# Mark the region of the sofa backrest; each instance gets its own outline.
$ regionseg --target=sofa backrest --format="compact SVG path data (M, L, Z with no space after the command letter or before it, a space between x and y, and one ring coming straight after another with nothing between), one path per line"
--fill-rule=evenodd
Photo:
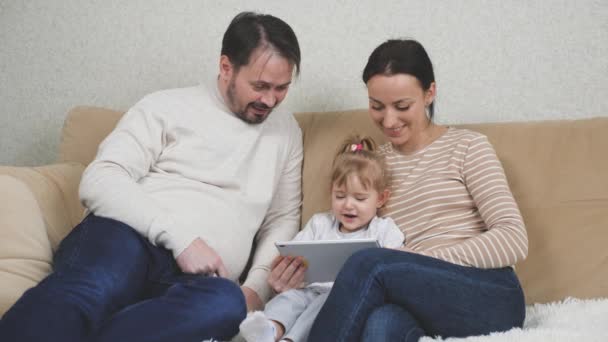
M584 298L608 296L608 224L608 117L592 119L464 125L460 126L486 134L494 146L503 165L512 190L526 223L529 237L529 257L517 266L516 270L522 282L528 303L553 301L569 296ZM347 136L353 133L369 135L381 143L385 141L364 110L295 114L304 134L303 194L302 223L306 222L313 213L329 209L329 180L330 166L338 144ZM60 161L75 161L86 165L94 158L98 144L114 127L123 112L91 107L77 107L69 113L65 123L60 150Z
M86 166L94 159L99 145L102 141L114 128L125 111L117 111L99 107L79 106L70 110L64 122L59 149L59 162L77 162Z

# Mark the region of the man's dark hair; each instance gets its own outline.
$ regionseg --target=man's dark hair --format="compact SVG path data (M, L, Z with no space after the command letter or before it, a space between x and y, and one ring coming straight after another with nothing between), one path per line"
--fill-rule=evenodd
M253 51L264 44L267 44L276 49L279 54L295 65L297 75L300 71L300 64L301 58L299 45L296 35L288 24L280 19L271 15L261 14L250 12L241 12L231 22L223 36L221 54L227 56L237 71L242 66L247 65Z

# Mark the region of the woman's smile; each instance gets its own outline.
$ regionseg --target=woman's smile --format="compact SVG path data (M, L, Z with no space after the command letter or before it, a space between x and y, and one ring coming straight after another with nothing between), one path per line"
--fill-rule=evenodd
M404 127L406 127L406 125L401 125L401 126L389 128L384 128L385 135L389 136L390 137L399 137L401 134Z

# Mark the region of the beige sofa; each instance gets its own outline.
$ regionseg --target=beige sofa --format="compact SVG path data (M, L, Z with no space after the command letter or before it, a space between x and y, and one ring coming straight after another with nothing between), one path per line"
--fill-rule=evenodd
M608 168L608 117L582 120L479 124L465 126L486 134L494 145L504 166L515 197L520 206L528 230L530 247L528 259L517 266L516 270L523 284L527 303L542 303L562 299L568 296L583 298L608 297ZM84 167L94 158L98 144L111 130L123 113L102 108L78 107L70 112L64 124L57 164L33 168L0 166L0 287L0 315L4 313L25 290L40 281L51 269L51 257L59 242L82 218L83 210L77 198L78 183ZM329 168L336 145L352 131L371 135L379 141L384 141L363 110L296 114L304 133L303 208L303 223L315 212L329 208L328 181Z

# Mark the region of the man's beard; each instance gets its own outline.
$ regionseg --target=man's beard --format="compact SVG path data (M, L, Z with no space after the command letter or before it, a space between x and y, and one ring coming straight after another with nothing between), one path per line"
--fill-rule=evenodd
M243 121L247 123L253 124L257 124L261 123L267 119L273 109L260 102L250 102L242 109L237 108L238 104L236 100L237 96L234 77L230 82L227 89L227 97L230 104L234 109L233 110L234 114ZM247 117L247 110L251 107L261 110L268 110L268 113L266 115L262 116L253 115L252 117Z

